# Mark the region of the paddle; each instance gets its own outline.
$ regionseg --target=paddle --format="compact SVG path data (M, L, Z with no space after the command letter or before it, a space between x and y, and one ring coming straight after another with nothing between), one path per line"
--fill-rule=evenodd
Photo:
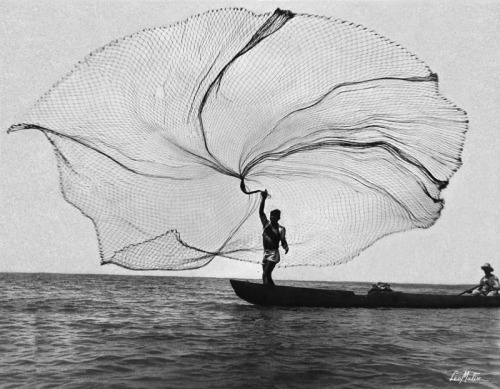
M464 294L469 293L470 293L475 289L483 285L481 284L475 286L474 287L463 292L458 295L460 296Z

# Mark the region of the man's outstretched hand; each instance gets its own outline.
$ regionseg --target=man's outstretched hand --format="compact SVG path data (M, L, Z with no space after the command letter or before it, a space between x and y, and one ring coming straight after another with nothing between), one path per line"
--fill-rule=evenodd
M263 198L264 200L268 197L268 193L267 189L263 191L261 191L262 200Z

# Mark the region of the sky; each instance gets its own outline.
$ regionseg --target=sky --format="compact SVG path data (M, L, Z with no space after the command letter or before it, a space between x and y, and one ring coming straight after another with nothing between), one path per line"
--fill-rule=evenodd
M439 77L439 87L442 94L468 113L470 124L462 156L463 165L442 193L446 205L439 220L430 229L409 231L384 237L347 264L330 267L305 267L278 269L272 274L276 281L285 280L355 281L405 283L477 284L482 274L480 267L487 261L500 270L500 183L498 169L500 165L500 18L500 2L489 1L205 1L50 1L3 0L0 4L0 71L0 272L37 272L219 277L260 278L260 265L217 258L205 268L179 272L136 272L111 265L101 266L93 223L64 200L60 192L56 161L50 145L40 131L23 131L7 135L6 130L12 125L20 122L37 99L87 54L113 40L146 28L168 25L208 10L225 7L243 7L258 13L271 12L278 8L342 19L362 25L400 44L426 62Z

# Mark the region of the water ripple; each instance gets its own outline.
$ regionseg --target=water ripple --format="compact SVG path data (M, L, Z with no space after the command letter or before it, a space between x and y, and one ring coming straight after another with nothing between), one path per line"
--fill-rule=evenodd
M498 310L475 309L461 310L319 309L260 308L246 304L234 295L227 280L148 277L0 274L3 287L0 292L0 387L123 388L217 388L224 387L253 388L257 387L276 388L304 387L369 388L445 387L452 384L449 380L454 371L471 371L481 375L480 387L498 387L500 380ZM309 285L338 289L347 288L365 293L369 284L342 284L309 283ZM422 290L454 293L450 286L421 286ZM410 291L419 291L419 286L394 286Z

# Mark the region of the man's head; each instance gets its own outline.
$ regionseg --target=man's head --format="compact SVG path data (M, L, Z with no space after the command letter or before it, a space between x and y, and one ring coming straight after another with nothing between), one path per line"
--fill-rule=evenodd
M279 222L281 214L280 210L276 209L270 212L270 221L273 223Z
M494 269L493 269L489 263L484 264L481 268L486 274L488 274L492 272L493 272Z

